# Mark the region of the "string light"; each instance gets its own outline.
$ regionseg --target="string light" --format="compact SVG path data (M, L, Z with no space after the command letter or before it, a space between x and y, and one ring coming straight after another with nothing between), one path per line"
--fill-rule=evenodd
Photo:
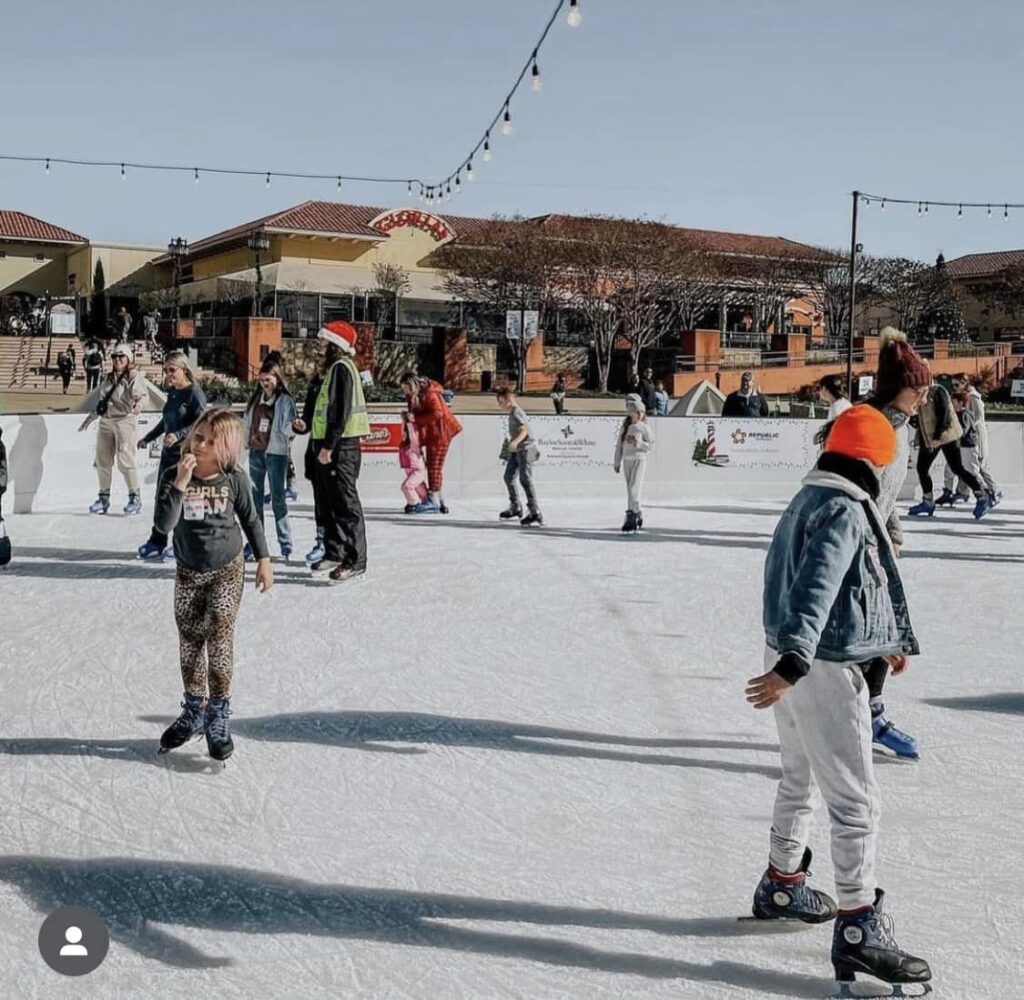
M931 201L903 198L894 198L872 194L868 195L861 192L855 192L860 202L867 204L879 203L880 211L885 211L887 205L916 205L918 217L929 216L931 206L955 208L955 219L959 220L965 218L965 210L976 209L984 209L986 217L990 219L993 217L993 204L998 208L999 202L992 203L963 201ZM1010 209L1024 209L1024 202L1015 202L1007 201L1002 203L1004 221L1009 221Z
M451 201L452 196L452 191L451 184L450 180L447 184L445 195L445 200Z
M457 195L462 192L461 180L458 172L455 179L455 194Z
M992 216L992 212L991 205L987 205L987 216L990 220Z
M917 213L919 217L922 215L922 206L921 202L918 202L918 204Z
M50 170L50 161L47 157L45 164L44 173L49 176Z
M582 14L579 5L579 0L570 0L570 7L567 18L567 22L570 27L575 28L579 27L582 21Z
M340 192L342 189L342 180L339 175L336 179L336 190Z
M925 215L927 215L929 211L929 203L925 202L924 207L924 211Z
M269 188L271 181L271 173L267 171L265 181L265 187Z
M1007 222L1009 221L1009 216L1008 205L1004 205L1004 221Z
M501 131L506 137L511 136L513 129L509 105L506 104L503 119Z
M472 158L467 163L466 172L467 170L467 181L472 182L475 180L475 175L473 167Z
M200 182L199 172L198 168L194 168L194 182L197 186Z
M539 67L537 61L537 53L534 51L533 62L531 73L531 89L535 92L539 93L542 89L543 84Z
M120 169L120 175L122 180L126 180L126 175L125 164L121 162Z
M962 219L963 213L962 205L961 203L958 207L957 216L957 220Z
M880 211L883 213L885 212L886 202L887 201L883 198L881 201L880 207Z
M489 162L494 158L491 150L489 138L489 131L485 138L483 149L483 158L485 162Z
M413 189L411 180L409 181L407 185L407 195L411 197Z

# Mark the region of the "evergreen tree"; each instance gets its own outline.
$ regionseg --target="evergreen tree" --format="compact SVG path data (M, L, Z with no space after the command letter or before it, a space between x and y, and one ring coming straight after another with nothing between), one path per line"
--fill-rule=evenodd
M107 316L107 306L105 294L105 276L102 261L98 259L95 266L90 305L90 330L92 335L102 337L106 335Z
M953 342L963 342L969 340L960 306L959 296L950 276L944 256L939 254L934 268L924 284L924 303L914 333L914 342L927 343L937 340Z

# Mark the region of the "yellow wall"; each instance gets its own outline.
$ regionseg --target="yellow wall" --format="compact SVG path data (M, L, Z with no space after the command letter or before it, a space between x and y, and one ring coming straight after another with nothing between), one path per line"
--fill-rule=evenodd
M67 260L68 248L49 244L37 244L0 241L0 250L6 251L6 256L0 260L0 294L4 295L22 292L38 297L48 292L54 296L67 295ZM36 254L43 254L43 261L35 261Z
M247 248L241 248L198 260L193 263L193 280L197 281L222 275L249 268L253 266L253 255ZM173 266L168 273L173 283Z
M367 241L356 241L340 238L335 243L325 238L295 237L280 237L274 239L272 249L275 261L283 258L298 259L314 263L322 261L335 262L358 262L363 265L363 260L372 244Z

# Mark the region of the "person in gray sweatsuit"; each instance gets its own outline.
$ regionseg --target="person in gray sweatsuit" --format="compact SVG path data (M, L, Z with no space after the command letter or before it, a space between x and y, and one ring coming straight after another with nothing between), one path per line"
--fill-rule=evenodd
M875 884L875 859L881 800L873 769L871 715L862 663L883 656L895 673L901 673L918 650L893 549L876 503L879 493L879 471L892 463L897 451L896 434L886 417L874 407L862 405L849 409L833 423L821 458L779 520L765 563L763 602L766 672L748 681L747 699L756 709L774 707L783 767L771 827L769 865L754 894L753 914L759 919L795 918L812 924L835 919L832 958L837 980L847 985L861 972L891 983L927 982L932 976L927 962L901 952L882 913L883 892ZM819 790L828 807L838 903L805 883L811 858L808 841Z
M617 438L614 460L614 471L618 474L621 470L625 477L627 489L627 505L626 518L621 530L627 532L640 530L643 525L641 505L641 495L646 472L647 457L654 444L654 434L646 419L646 407L639 394L629 394L625 401L627 413Z

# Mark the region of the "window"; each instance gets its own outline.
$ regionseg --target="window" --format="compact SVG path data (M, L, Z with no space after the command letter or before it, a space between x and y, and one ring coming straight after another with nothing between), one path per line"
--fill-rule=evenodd
M0 259L5 259L7 256L7 252L4 250L0 250Z
M36 253L34 258L36 262L44 262L45 258L44 254L40 253Z

